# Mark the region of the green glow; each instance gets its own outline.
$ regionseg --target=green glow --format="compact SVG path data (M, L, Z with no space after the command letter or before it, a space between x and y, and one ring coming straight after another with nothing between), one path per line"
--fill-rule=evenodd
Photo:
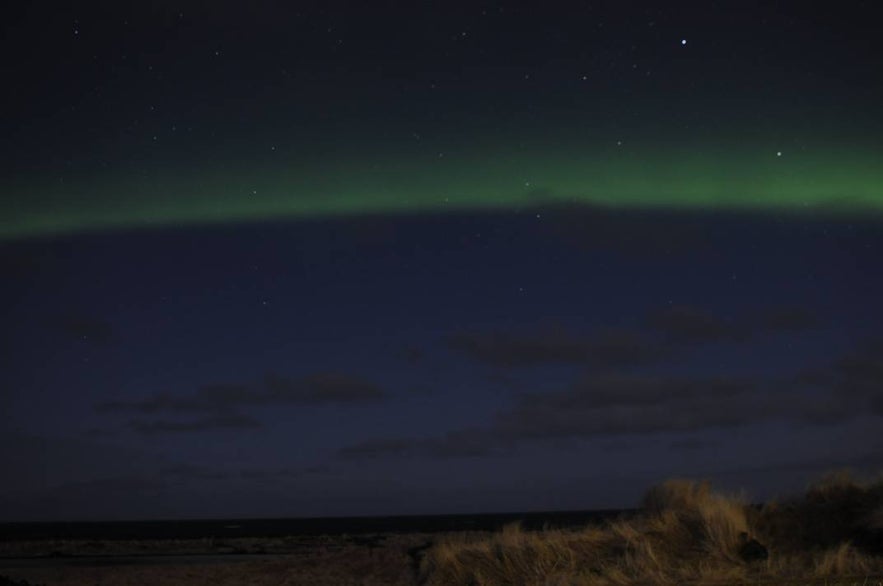
M616 148L590 152L570 147L538 153L484 148L443 154L368 154L361 157L327 158L311 167L291 156L287 167L253 164L215 168L195 167L185 172L123 175L113 173L48 185L26 184L2 187L4 206L0 215L0 238L13 239L111 229L322 217L379 213L434 213L485 209L492 210L518 209L563 202L623 208L654 208L700 210L738 210L762 212L883 213L883 155L870 152L784 152L778 157L774 147L741 152Z

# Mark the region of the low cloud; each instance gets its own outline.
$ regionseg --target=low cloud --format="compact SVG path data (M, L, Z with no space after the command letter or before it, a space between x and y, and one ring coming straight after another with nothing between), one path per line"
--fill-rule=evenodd
M174 482L191 481L213 481L226 479L230 477L230 471L213 469L204 466L189 464L178 464L176 465L166 466L160 469L157 475L161 480Z
M708 440L697 437L689 437L672 441L669 445L669 448L674 451L698 451L718 447L720 442L712 440Z
M804 307L798 306L779 306L760 311L753 318L753 324L756 331L775 333L793 333L802 332L820 327L824 322L816 313Z
M229 414L225 415L213 415L192 420L181 421L164 419L150 420L136 419L129 422L129 426L132 430L142 434L149 435L164 433L184 433L232 430L255 429L262 427L261 423L252 417L240 414Z
M446 341L449 347L474 359L497 367L525 367L549 364L577 364L592 365L604 368L646 363L660 358L664 353L661 348L639 333L621 329L617 330L604 330L592 338L580 338L562 330L552 330L528 333L494 332L462 332L449 336Z
M558 364L584 365L602 369L613 369L655 363L683 353L684 347L719 342L744 342L765 334L802 332L819 326L821 322L813 312L801 307L776 307L743 315L736 320L721 317L708 310L691 306L682 305L664 308L650 313L644 321L645 330L614 328L599 331L589 336L578 336L559 327L527 332L487 331L473 331L459 332L448 336L445 341L449 348L473 359L496 367L513 368Z
M713 429L724 429L772 421L783 421L801 425L827 425L841 423L871 414L883 416L878 392L883 379L883 353L858 353L837 361L834 367L844 379L828 376L829 386L809 391L797 385L786 385L781 380L728 377L678 377L661 375L607 374L581 377L564 389L519 394L511 405L500 410L486 426L465 431L453 431L441 436L425 438L390 438L366 441L343 449L339 455L346 460L398 456L447 457L482 456L505 452L524 442L548 442L670 433L695 433ZM672 449L697 449L707 446L685 440L671 444ZM841 390L844 384L851 385L850 400L845 400Z
M597 409L622 406L649 406L698 401L705 399L719 400L734 396L743 395L757 390L759 383L753 380L722 377L696 379L653 375L618 374L586 375L579 378L564 391L522 394L517 403L521 408L553 408L566 410L579 409Z
M115 412L144 414L173 413L204 413L221 414L247 407L274 405L287 405L370 404L384 401L388 397L380 387L357 377L336 373L318 373L296 379L269 374L263 382L252 385L240 384L207 384L188 396L161 392L140 400L102 402L95 407L97 411L107 413Z
M414 457L438 459L463 458L479 458L510 452L513 446L508 442L502 442L487 430L475 429L449 432L440 437L420 438L389 438L371 439L342 448L338 453L339 458L346 460L363 460L393 456L400 457Z
M823 322L816 313L802 306L781 306L750 312L735 319L721 317L708 310L694 306L680 305L665 308L651 313L645 322L648 327L664 336L669 341L684 344L699 344L721 342L745 342L763 335L786 333L800 333L819 327Z
M211 482L240 480L261 483L273 483L300 478L311 475L317 475L329 472L329 467L321 465L302 467L260 467L221 469L189 464L181 464L163 467L156 476L163 482L182 483L207 481Z
M724 341L740 341L748 338L750 331L745 327L719 317L706 310L689 306L672 306L650 314L646 321L648 326L673 341L688 344L697 344Z
M883 339L870 339L862 342L857 347L835 359L827 365L817 368L806 369L795 377L794 382L797 386L818 389L832 389L838 400L832 408L842 410L851 405L863 405L869 414L883 416L883 343Z
M757 393L757 382L723 378L705 379L689 379L624 375L579 381L563 391L527 394L520 397L512 407L499 413L492 428L496 435L514 440L558 438L586 438L607 435L657 433L675 431L692 431L715 427L729 427L747 424L781 413L782 407L765 393Z
M376 403L386 399L386 393L378 386L362 379L337 373L319 373L298 379L293 379L277 376L268 376L265 382L265 394L256 396L259 403L290 403L314 405L331 404Z
M410 365L417 365L425 359L425 351L417 346L411 345L407 345L398 351L398 357Z

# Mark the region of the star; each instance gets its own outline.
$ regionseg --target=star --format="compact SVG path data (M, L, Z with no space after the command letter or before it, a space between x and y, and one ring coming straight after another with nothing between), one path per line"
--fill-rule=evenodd
M687 40L685 39L681 39L681 45L684 46L687 44Z
M776 155L777 157L781 157L782 156L782 152L781 151L777 151Z

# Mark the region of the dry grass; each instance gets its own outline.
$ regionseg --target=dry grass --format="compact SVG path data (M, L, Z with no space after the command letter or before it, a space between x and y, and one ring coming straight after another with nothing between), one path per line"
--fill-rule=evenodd
M883 480L863 483L838 473L813 484L804 495L759 507L750 506L741 496L715 493L708 483L673 479L649 490L637 515L575 530L524 531L517 523L494 533L463 532L439 536L413 534L403 535L296 537L264 539L114 542L42 542L42 546L72 555L185 553L254 553L277 554L273 559L256 560L242 555L240 563L205 564L144 566L65 565L4 570L0 563L0 575L28 579L31 584L90 586L141 586L157 584L253 585L472 586L611 586L631 584L663 585L678 584L784 586L818 584L829 586L883 586ZM753 538L766 546L767 559L746 560L744 546ZM32 553L38 543L3 544L6 555Z
M407 550L426 541L427 536L419 534L386 535L381 543L370 546L359 540L343 536L331 536L254 540L265 542L285 542L271 546L280 550L290 546L288 553L262 560L254 560L246 556L230 556L230 562L212 563L186 563L173 559L167 563L154 565L112 565L105 562L90 562L71 565L49 565L44 567L4 568L0 561L0 575L17 581L23 579L34 586L241 586L414 586L414 576ZM159 542L152 542L148 553L169 552L168 547ZM134 553L129 543L113 547L125 547L126 553ZM199 544L195 541L186 545L193 549ZM147 553L149 549L139 548L141 554ZM71 549L76 549L72 542L67 543ZM79 555L87 554L80 548Z
M883 518L883 479L862 482L851 477L848 472L842 471L829 474L810 486L804 496L769 503L757 520L758 528L770 539L786 549L797 551L807 551L836 548L842 543L851 542L866 549L880 551L883 544L880 540L881 522Z
M810 487L804 496L757 510L739 496L714 493L709 484L675 479L649 490L639 515L600 526L571 531L551 530L529 533L514 524L495 534L481 536L458 534L448 536L429 550L421 565L420 581L428 586L496 586L500 585L555 586L646 584L780 584L801 583L877 585L883 572L883 549L877 549L883 500L883 482L862 483L842 474L828 477ZM746 560L743 547L752 538L766 545L768 559Z

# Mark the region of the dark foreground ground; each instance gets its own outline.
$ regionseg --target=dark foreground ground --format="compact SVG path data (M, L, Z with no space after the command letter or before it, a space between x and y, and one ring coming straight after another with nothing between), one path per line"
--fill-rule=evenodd
M860 482L842 474L829 476L808 488L805 494L760 506L745 503L737 496L714 492L708 483L674 479L649 489L639 510L575 526L547 525L540 529L515 522L489 530L476 530L476 522L454 531L401 530L275 535L256 537L223 535L131 539L118 533L115 538L68 534L0 533L0 586L71 585L75 586L206 585L516 586L737 585L772 585L883 586L883 480ZM220 529L249 530L235 523Z
M120 541L9 542L2 544L0 564L0 586L23 580L30 584L89 586L194 585L330 585L411 585L417 583L417 565L424 546L430 542L430 536L419 534L376 534L352 536L316 536L261 539L247 538L219 541L210 539L188 540Z
M207 539L191 540L22 542L5 542L0 549L0 586L136 586L171 585L336 586L361 585L413 586L428 583L425 574L421 575L420 564L433 546L443 542L491 539L493 534L481 532L443 534L386 534L268 538L245 538L222 541ZM883 586L883 576L857 575L751 580L752 584L772 585ZM583 584L582 579L571 582L526 575L520 584ZM745 584L742 580L724 582L713 580L708 584Z

